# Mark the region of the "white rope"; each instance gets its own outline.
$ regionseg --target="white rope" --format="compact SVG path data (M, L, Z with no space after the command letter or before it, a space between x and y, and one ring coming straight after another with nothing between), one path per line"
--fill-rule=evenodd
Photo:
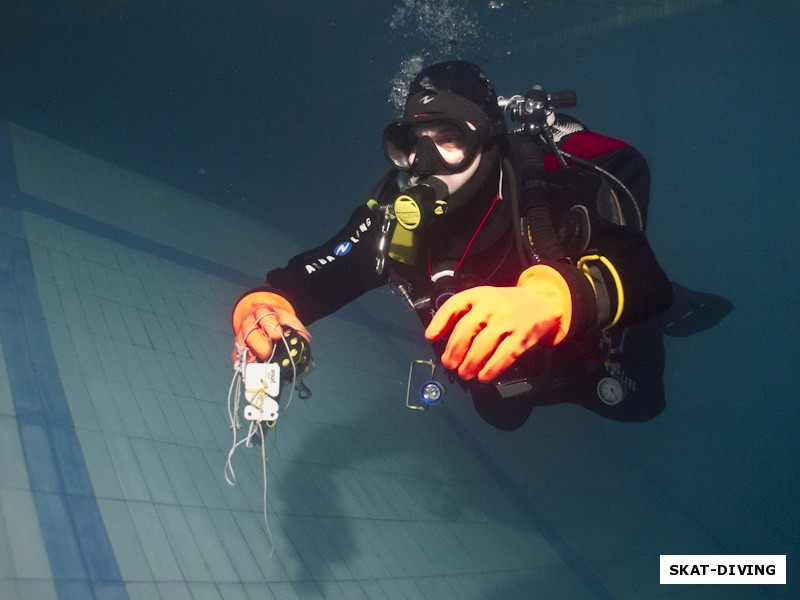
M258 433L261 443L261 454L263 489L262 507L267 536L270 544L269 559L274 555L275 547L273 534L269 523L268 506L267 462L273 454L277 441L277 434L273 435L273 443L269 455L265 454L266 437L263 421L251 421L247 433L243 439L238 440L238 431L241 427L239 412L241 405L241 397L244 389L247 365L255 360L246 345L247 337L257 329L272 343L272 351L270 356L265 362L270 363L274 361L277 345L272 340L269 334L277 328L283 333L276 313L269 312L261 315L249 329L243 339L245 346L236 346L237 354L234 366L234 372L228 392L227 405L229 424L232 431L232 443L225 462L224 473L226 482L231 486L236 486L236 477L233 465L233 457L238 447L244 444L248 447L252 446L253 437ZM292 368L292 381L289 397L284 408L288 409L294 396L297 367L288 342L283 334L278 337L284 346ZM260 322L267 316L274 316L277 322L268 326L272 328L268 332ZM268 429L275 428L276 420L266 425ZM301 331L307 335L306 330Z

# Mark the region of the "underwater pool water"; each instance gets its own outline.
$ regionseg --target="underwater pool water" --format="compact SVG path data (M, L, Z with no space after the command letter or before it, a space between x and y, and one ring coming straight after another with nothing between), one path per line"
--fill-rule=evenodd
M269 8L246 4L193 9L86 2L74 7L13 7L1 27L0 64L0 319L0 597L12 599L123 598L233 599L790 598L798 593L798 380L793 353L800 329L796 308L798 207L790 183L792 154L800 137L794 111L797 6L792 2L698 1L470 2L405 0L377 11L358 2L343 9L316 2ZM402 89L414 64L455 56L480 63L503 94L522 92L535 83L578 91L577 117L598 131L626 139L648 156L653 178L648 235L664 269L680 289L679 302L663 324L665 408L657 417L636 424L609 420L572 405L541 406L523 428L511 434L489 428L459 391L449 388L441 405L426 411L409 411L404 403L409 363L429 356L413 317L388 290L376 291L311 328L316 369L307 380L314 396L292 402L268 437L267 506L272 544L264 526L261 452L242 447L234 458L237 486L225 483L224 466L231 442L225 401L231 376L230 309L241 293L260 282L264 273L338 228L384 167L379 132L394 113L392 89ZM787 585L660 585L658 557L668 554L786 554Z

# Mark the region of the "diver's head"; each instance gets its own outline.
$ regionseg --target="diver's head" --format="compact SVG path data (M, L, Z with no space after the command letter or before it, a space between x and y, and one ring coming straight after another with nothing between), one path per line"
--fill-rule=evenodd
M462 61L447 61L424 68L412 82L402 116L388 125L383 132L383 145L386 156L393 165L416 180L434 177L446 185L451 196L473 178L488 147L494 148L493 141L507 132L503 111L498 106L495 90L486 76L476 65Z

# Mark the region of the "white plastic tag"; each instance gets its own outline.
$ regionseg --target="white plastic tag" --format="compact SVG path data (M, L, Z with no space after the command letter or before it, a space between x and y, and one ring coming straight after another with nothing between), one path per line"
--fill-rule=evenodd
M278 403L271 398L267 397L260 409L253 405L247 405L243 411L244 418L249 421L262 421L273 422L277 420L279 407Z
M251 363L246 366L245 371L244 384L245 390L244 394L247 401L251 402L256 398L264 393L271 398L277 398L280 392L280 370L278 365L274 363Z

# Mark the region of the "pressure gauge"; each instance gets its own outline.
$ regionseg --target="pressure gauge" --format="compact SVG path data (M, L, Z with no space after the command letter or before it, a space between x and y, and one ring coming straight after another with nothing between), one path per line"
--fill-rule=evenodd
M622 382L615 378L611 377L605 377L598 382L597 387L597 393L602 402L610 406L613 406L618 404L624 400L627 393L626 389Z

